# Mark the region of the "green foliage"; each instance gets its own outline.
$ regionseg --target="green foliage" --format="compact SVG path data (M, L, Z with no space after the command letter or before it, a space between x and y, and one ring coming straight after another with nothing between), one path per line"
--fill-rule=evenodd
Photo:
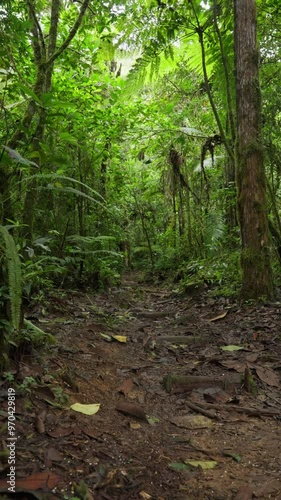
M37 387L38 386L38 382L33 378L35 377L28 377L30 376L25 377L21 383L17 383L15 380L14 375L10 372L4 372L3 374L3 378L7 381L15 383L16 389L20 392L24 393L25 394L30 394L33 388Z
M239 261L240 256L238 251L230 253L218 254L213 259L195 260L181 266L177 274L182 277L179 284L181 290L188 290L191 285L195 283L205 283L210 289L211 295L230 297L236 297L238 292L241 278L238 271L240 266Z
M35 347L40 347L46 345L46 343L51 344L55 344L55 338L50 334L45 332L31 322L25 319L24 324L25 328L21 330L20 334L18 338L18 343L29 343Z
M57 386L53 386L52 389L55 395L55 400L56 404L64 406L68 401L69 399L69 395L65 393L61 387Z
M13 238L6 227L0 225L0 233L4 241L4 245L1 245L6 260L2 262L2 266L6 266L8 277L9 305L11 317L11 323L15 330L19 330L21 319L22 286L21 277L21 266L19 257L15 242Z

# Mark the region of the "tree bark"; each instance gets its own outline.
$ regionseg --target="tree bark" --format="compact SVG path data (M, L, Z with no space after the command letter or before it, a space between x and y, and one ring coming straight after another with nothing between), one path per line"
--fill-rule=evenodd
M237 119L237 163L236 168L238 195L238 212L242 242L241 264L242 268L242 281L241 298L246 299L255 299L261 297L270 297L272 293L272 282L269 249L269 236L267 212L266 185L263 156L263 148L261 134L261 104L259 74L259 57L256 36L256 6L254 0L234 0L235 67L236 71Z

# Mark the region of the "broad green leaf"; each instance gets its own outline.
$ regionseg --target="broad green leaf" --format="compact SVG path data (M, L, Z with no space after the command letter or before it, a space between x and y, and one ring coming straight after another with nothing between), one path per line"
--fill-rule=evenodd
M75 411L86 415L92 415L96 414L99 410L100 408L100 404L86 404L76 403L72 405L71 406L70 408Z
M78 145L78 142L76 137L67 132L61 132L59 135L60 139L63 141L73 145Z
M24 93L25 94L30 97L36 102L41 105L41 101L38 96L37 96L33 90L24 85L20 83L18 83L18 86Z

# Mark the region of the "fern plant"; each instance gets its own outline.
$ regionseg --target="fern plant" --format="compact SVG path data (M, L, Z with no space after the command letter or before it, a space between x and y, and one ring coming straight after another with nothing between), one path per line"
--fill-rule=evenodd
M18 253L15 242L12 236L6 227L0 225L0 233L4 242L3 248L6 261L8 280L9 297L10 319L12 325L15 330L19 330L21 319L22 290L21 269L21 265Z
M220 246L226 231L226 227L223 215L215 212L210 212L205 216L204 239L204 243L207 250L207 257L212 255L217 252Z

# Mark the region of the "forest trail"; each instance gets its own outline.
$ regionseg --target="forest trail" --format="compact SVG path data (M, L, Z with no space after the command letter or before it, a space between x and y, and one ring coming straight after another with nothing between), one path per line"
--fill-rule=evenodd
M29 316L36 325L55 336L56 344L35 356L25 356L16 368L17 383L31 377L37 381L37 386L31 384L28 394L18 391L16 401L17 419L16 478L18 498L104 500L169 500L281 498L280 416L281 412L280 380L281 326L281 307L280 303L242 308L226 299L215 299L205 290L188 295L177 294L165 285L143 282L139 273L125 275L121 286L95 294L75 292L51 294L47 304L34 307ZM99 412L89 416L69 408L73 403L100 404ZM0 484L3 499L7 483L3 466ZM7 401L2 399L0 417L3 422Z

